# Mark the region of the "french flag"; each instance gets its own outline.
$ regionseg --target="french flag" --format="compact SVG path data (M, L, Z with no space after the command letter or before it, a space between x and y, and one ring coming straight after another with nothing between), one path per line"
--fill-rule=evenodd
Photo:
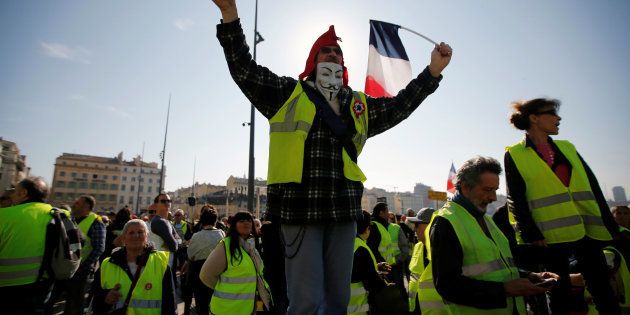
M455 182L456 176L456 172L453 162L452 164L449 173L447 181L447 192L452 193L450 194L455 194L456 190Z
M410 62L400 38L397 32L402 26L380 21L370 20L370 40L367 75L365 86L365 93L373 97L393 97L411 81L411 67Z

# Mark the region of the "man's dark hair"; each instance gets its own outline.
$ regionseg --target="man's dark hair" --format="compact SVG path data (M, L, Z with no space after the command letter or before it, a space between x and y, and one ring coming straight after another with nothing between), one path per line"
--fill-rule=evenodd
M44 179L40 177L28 177L19 182L19 184L22 188L26 190L28 197L29 201L40 202L44 203L48 196L49 192L48 186Z
M371 218L370 213L364 210L363 209L362 214L356 221L357 227L357 235L361 234L365 232L365 230L369 228L371 222Z
M546 108L551 108L557 111L561 104L559 100L553 99L540 98L536 98L528 101L516 101L512 103L513 112L510 117L510 121L512 125L516 128L520 130L526 130L530 128L530 124L529 117L531 114L535 114Z
M386 211L387 211L388 208L387 203L381 202L379 202L373 207L372 216L377 217L381 212Z
M163 191L159 193L154 199L154 203L158 203L159 201L159 197L163 195L166 196L167 196L169 195L165 192Z
M472 187L476 185L480 182L480 175L486 172L490 172L496 174L497 176L501 174L502 170L500 163L495 158L478 156L468 160L461 166L457 172L456 179L456 186L458 190L461 190L462 183L466 183L468 186Z
M615 212L622 211L630 211L630 208L627 206L622 205L620 206L614 206L611 208L611 212L614 214Z
M200 219L201 226L202 225L209 225L214 226L216 223L218 217L218 213L212 208L206 208L206 210L201 212Z
M96 201L94 197L90 195L81 195L79 198L83 199L87 204L89 207L90 211L93 210L96 203Z

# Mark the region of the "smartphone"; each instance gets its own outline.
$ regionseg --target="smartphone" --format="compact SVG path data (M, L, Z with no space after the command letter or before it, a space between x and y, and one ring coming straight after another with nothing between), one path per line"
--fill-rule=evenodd
M537 286L547 288L553 287L557 285L557 280L553 278L549 278L535 284Z

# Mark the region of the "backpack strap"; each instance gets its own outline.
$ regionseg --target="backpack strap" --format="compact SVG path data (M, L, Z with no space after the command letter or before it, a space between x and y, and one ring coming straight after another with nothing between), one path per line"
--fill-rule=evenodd
M50 223L46 226L45 248L43 257L36 282L40 282L42 280L45 273L49 274L50 279L54 279L55 275L54 271L51 266L51 263L54 250L57 246L61 226L61 222L60 213L59 209L53 207L50 212L52 218Z

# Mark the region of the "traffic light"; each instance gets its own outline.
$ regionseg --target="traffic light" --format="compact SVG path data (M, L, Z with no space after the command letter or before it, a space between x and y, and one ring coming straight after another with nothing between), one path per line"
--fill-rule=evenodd
M196 198L192 196L190 197L188 197L187 202L188 200L188 205L191 206L195 206L196 204Z

